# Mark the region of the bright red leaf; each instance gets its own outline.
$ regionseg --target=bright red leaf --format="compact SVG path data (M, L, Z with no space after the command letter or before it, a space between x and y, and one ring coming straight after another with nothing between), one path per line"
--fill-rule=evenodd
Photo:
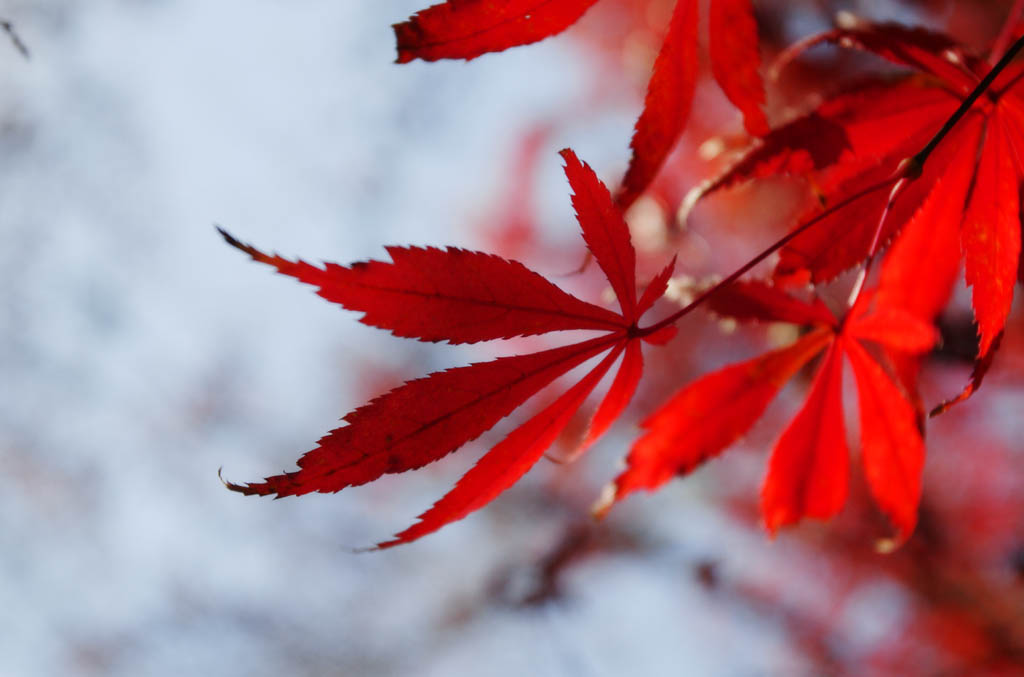
M317 447L298 460L299 470L268 478L263 482L230 487L245 494L298 495L313 492L333 492L372 481L387 473L398 473L418 468L437 460L476 438L558 377L614 345L619 337L611 335L580 343L526 355L513 356L434 373L426 377L408 382L345 416L346 425L332 431L320 440Z
M639 338L655 338L635 323L666 289L672 263L653 280L638 307L636 295L635 255L624 219L614 207L610 193L589 167L567 150L562 153L584 239L619 298L623 315L576 299L518 263L460 249L389 248L392 263L373 261L345 267L330 263L320 267L265 254L221 231L227 242L285 274L317 287L320 295L347 308L364 312L363 321L399 335L434 341L467 342L570 329L589 329L607 332L597 338L536 353L507 357L437 373L409 382L345 416L346 425L331 432L298 461L299 470L243 485L228 483L228 488L247 494L283 496L336 491L375 480L386 473L400 473L434 462L479 436L551 382L590 359L607 352L603 361L557 400L514 431L480 460L449 494L422 515L419 522L380 547L412 541L483 506L521 477L544 453L621 353L626 353L618 373L598 411L585 444L592 443L626 407L639 382L643 366Z
M569 422L573 415L609 369L624 347L620 342L592 371L549 406L508 435L504 440L492 449L458 482L454 488L419 518L417 523L395 536L392 540L378 544L378 548L386 548L415 540L469 514L485 505L521 478L540 458Z
M653 180L684 129L691 107L696 86L698 65L697 46L698 13L697 0L676 0L668 31L656 60L644 103L644 108L636 124L631 143L632 157L617 198L618 205L625 210L644 191Z
M803 337L793 345L752 360L734 365L707 375L685 387L640 425L646 431L634 444L627 458L627 469L616 478L610 500L600 510L606 510L616 501L639 489L654 490L675 476L688 473L732 444L753 425L784 384L830 341L830 332L818 330Z
M619 417L628 405L636 391L643 373L643 360L640 342L632 341L626 347L622 362L614 380L592 419L586 436L579 450L584 451L601 437Z
M997 112L991 116L961 232L961 243L965 261L967 283L973 287L973 304L977 318L980 341L979 352L982 359L988 354L995 339L1003 330L1013 297L1021 246L1021 225L1019 205L1020 176L1012 158L1012 148L1004 126L1013 122Z
M850 354L857 372L862 406L862 445L868 476L878 503L903 537L912 530L919 495L906 487L919 486L920 467L910 462L924 451L916 425L916 409L879 363L860 346L859 340L868 340L904 355L915 356L930 350L938 336L928 323L903 310L879 305L875 291L864 294L841 324L817 302L804 302L762 282L732 284L711 295L711 306L719 294L718 313L733 307L743 319L802 321L813 329L790 347L710 373L682 389L643 423L644 434L636 441L627 458L627 468L613 483L596 509L601 514L636 489L654 489L677 475L685 475L732 444L752 426L788 379L815 356L826 351L804 405L782 435L773 452L762 492L762 509L765 525L771 532L807 517L825 519L838 514L847 496L849 462L842 405L843 354ZM909 474L900 485L891 477L897 468L905 468ZM898 421L889 423L879 418L890 405Z
M608 190L589 167L580 162L571 150L566 149L560 153L566 162L565 172L574 190L572 201L587 246L609 281L621 307L623 316L630 321L635 320L637 305L635 273L636 257L630 238L629 231Z
M924 444L917 426L917 417L913 406L875 360L854 340L844 340L843 345L850 359L858 386L861 435L861 456L869 486L874 499L896 529L899 542L905 540L915 528L921 488L921 474L924 463Z
M228 242L247 253L255 260L276 267L279 272L319 288L317 294L348 309L365 313L360 321L368 325L388 330L397 336L435 342L466 343L576 329L615 330L629 326L621 316L604 308L579 300L521 264L488 254L458 249L387 247L393 262L372 261L355 263L349 266L327 263L321 268L302 261L290 261L281 257L267 255L221 231Z
M774 534L779 527L793 524L805 517L828 519L839 513L846 499L848 491L848 454L842 404L842 353L837 342L833 342L825 357L803 407L783 433L772 453L761 496L762 513L767 529Z

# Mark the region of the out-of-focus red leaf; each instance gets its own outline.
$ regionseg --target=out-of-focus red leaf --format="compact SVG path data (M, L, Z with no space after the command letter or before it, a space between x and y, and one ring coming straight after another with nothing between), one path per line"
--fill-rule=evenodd
M628 227L613 201L609 191L587 164L581 163L571 150L565 149L560 154L566 162L565 172L573 191L572 200L585 242L610 283L617 297L625 318L632 323L637 317L637 306L635 272L636 258Z
M1010 142L1003 129L1003 117L996 112L990 120L975 179L962 227L961 243L964 254L966 281L973 289L973 304L979 332L979 360L983 360L990 350L995 339L1003 330L1013 297L1021 246L1021 228L1019 202L1020 179L1013 162Z
M641 337L655 342L671 335L670 323L657 332L637 328L638 317L665 292L674 261L654 279L637 306L635 256L628 229L605 187L591 170L567 149L563 155L583 236L620 300L626 317L575 299L520 264L478 253L452 249L389 248L393 263L371 261L346 267L328 263L322 268L267 255L221 231L227 242L283 273L319 287L320 296L365 313L363 321L409 337L462 342L571 328L605 329L605 335L572 345L439 372L409 382L343 417L347 425L333 430L297 462L299 469L249 484L226 483L229 489L245 494L284 496L336 491L375 480L385 474L415 469L437 460L477 437L557 378L599 354L608 352L603 361L565 394L498 444L444 497L420 517L420 521L379 548L409 542L481 507L522 476L543 454L621 353L626 354L617 376L599 408L586 443L592 443L626 407L642 375Z
M746 181L773 176L805 176L816 170L835 164L845 150L849 149L850 143L845 130L842 125L813 111L765 134L758 144L745 154L720 176L700 186L687 195L685 202L688 207L714 192Z
M625 350L624 357L614 380L592 419L586 436L578 451L583 452L604 434L619 417L628 405L635 393L643 373L643 363L641 343L635 340L629 342Z
M929 416L933 417L946 412L953 406L970 398L980 387L991 366L1004 334L1000 333L993 339L989 351L982 356L975 362L969 382L957 396L936 406L929 412Z
M644 109L637 122L631 144L632 158L615 201L623 211L628 208L653 180L684 129L690 110L696 86L698 66L697 46L698 0L676 0L668 32L656 60L644 103Z
M940 336L934 326L904 310L879 304L874 310L858 317L850 323L849 331L855 338L874 341L890 349L911 354L919 354L929 351L935 344Z
M805 517L827 519L838 513L845 502L848 490L849 461L842 407L842 351L835 341L826 354L803 407L783 433L772 454L767 475L761 493L761 508L766 527L773 535L780 527L795 523Z
M743 435L760 416L779 390L792 375L824 348L832 336L831 331L820 329L801 337L794 345L708 374L682 389L641 425L645 432L634 444L627 458L627 469L614 481L614 491L602 509L606 510L614 502L639 489L653 490L678 474L686 474L711 457L719 453Z
M288 496L316 492L327 493L370 482L387 473L398 473L421 467L439 459L479 436L556 378L615 344L620 337L608 335L580 343L526 355L507 357L440 372L408 382L345 416L346 426L333 430L320 440L317 447L298 459L299 470L268 478L263 482L244 485L229 484L230 488L245 494Z
M613 311L579 300L519 263L488 254L458 249L387 247L392 262L371 261L352 264L348 267L326 262L322 268L300 261L293 261L265 254L221 231L226 240L258 261L275 267L279 272L319 288L317 294L350 310L363 312L362 323L391 331L398 336L436 342L465 343L575 329L614 330L629 325Z
M801 325L835 326L836 318L817 296L809 303L791 295L771 284L761 281L738 281L724 287L712 294L707 303L708 309L716 314L742 321L785 322Z
M813 111L776 128L766 135L723 174L691 192L685 200L688 207L712 192L754 179L775 176L810 176L819 189L832 190L841 183L877 165L888 155L903 150L908 153L918 150L907 142L924 143L916 138L908 139L907 129L927 128L920 137L934 132L957 106L958 99L940 88L922 86L914 80L906 80L897 87L890 82L870 81L825 101Z
M759 72L760 62L758 31L750 0L711 0L709 10L710 56L712 70L716 80L730 101L743 113L745 128L749 134L760 137L768 133L769 127L761 107L765 101L764 86Z
M899 543L904 540L914 531L921 488L921 474L924 463L924 444L917 426L917 420L914 408L882 368L860 345L856 339L843 337L843 345L850 359L857 383L861 433L861 456L869 486L874 499L896 530Z
M780 251L780 258L774 274L776 279L784 279L806 272L813 283L827 282L867 257L878 222L888 203L890 191L887 186L857 198L846 206L829 214L813 227L797 236ZM880 242L886 244L919 209L935 183L948 169L951 159L957 156L960 142L971 135L982 122L979 115L971 115L966 117L936 149L919 178L908 183L895 199L883 225ZM833 204L858 195L870 187L882 184L893 176L900 161L928 141L932 135L930 128L927 132L908 132L913 139L905 156L898 153L885 163L845 183L833 198ZM813 217L813 213L806 216L801 223Z
M393 26L396 35L398 54L397 63L405 63L417 58L427 61L443 59L472 59L489 52L498 52L512 47L533 43L561 32L577 21L598 0L505 0L499 3L492 0L449 0L418 12L407 21Z
M864 22L852 28L841 28L814 36L797 43L786 50L776 63L776 68L780 68L797 56L813 46L827 42L835 43L847 48L854 48L873 53L894 63L907 66L935 76L953 88L959 94L968 94L980 79L970 71L975 62L967 56L959 45L946 35L919 28L910 28L894 23L875 24Z
M573 415L612 365L623 348L620 343L589 373L554 402L515 430L480 459L476 465L459 480L455 487L418 518L418 522L395 536L392 540L377 545L381 549L413 541L469 514L485 505L521 478L540 458L570 421Z
M676 264L677 257L673 256L672 260L652 279L644 291L637 305L637 315L642 315L652 308L655 302L665 294Z

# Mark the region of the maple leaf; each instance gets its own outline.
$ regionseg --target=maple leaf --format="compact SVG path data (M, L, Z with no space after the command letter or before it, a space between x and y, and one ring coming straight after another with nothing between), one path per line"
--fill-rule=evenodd
M733 444L757 421L785 383L817 355L825 354L803 407L782 434L773 451L762 491L762 511L766 527L772 532L806 517L826 519L840 512L847 494L849 461L842 409L842 357L850 359L856 377L860 403L862 463L874 498L903 541L915 528L924 447L910 393L906 393L881 362L866 351L863 343L871 343L886 356L892 353L914 355L928 351L938 338L932 326L901 309L877 304L878 294L865 294L841 323L816 300L807 303L763 282L736 283L721 290L722 299L708 301L716 313L727 315L731 307L738 311L737 319L800 322L810 329L791 345L705 375L679 391L641 424L645 432L634 444L627 458L627 469L618 476L596 508L598 515L638 489L654 490L675 476L689 473Z
M952 289L961 252L978 327L979 354L971 380L960 395L932 411L937 414L976 391L996 352L1010 309L1021 255L1021 223L1019 193L1024 177L1024 67L994 68L942 34L890 24L859 24L812 37L795 46L783 62L810 47L826 41L871 52L894 63L914 69L919 75L892 81L874 81L832 98L810 113L766 134L762 142L725 173L689 197L690 202L739 182L775 174L801 174L810 177L825 205L845 204L782 248L775 274L776 280L824 282L873 255L872 247L894 241L904 263L888 267L884 293L901 295L898 304L928 320L938 313ZM998 77L950 131L946 123L989 75ZM896 236L904 230L917 232L903 245ZM820 211L818 206L800 218L804 222ZM888 191L901 177L905 179L893 195ZM920 177L906 172L916 164Z
M565 30L581 17L597 0L513 0L501 3L490 0L449 0L418 12L407 21L394 25L399 64L414 60L473 59L487 53L536 42ZM632 158L615 200L624 211L649 187L683 132L688 119L698 80L698 0L676 0L663 43L655 60L644 103L630 143ZM751 0L711 0L709 7L710 57L713 75L727 97L743 114L745 129L757 137L770 131L762 107L766 98L761 77L757 30Z
M524 475L540 458L620 356L624 358L615 378L597 410L583 446L591 445L624 410L637 388L643 369L641 339L654 343L667 339L666 332L640 329L637 321L666 291L674 260L652 280L638 300L635 255L627 227L607 188L571 150L564 150L565 172L574 192L572 199L585 243L616 293L621 314L580 300L518 263L486 254L456 249L388 247L392 262L372 261L345 266L329 263L320 266L266 254L221 231L227 242L280 272L317 288L319 296L362 314L361 321L403 337L463 343L575 329L597 330L602 335L574 344L438 372L408 382L343 417L347 424L330 432L296 462L300 469L247 484L226 483L230 489L246 494L283 496L336 491L376 480L383 475L419 468L443 457L476 438L556 379L602 353L606 356L577 383L495 446L441 499L412 526L378 548L410 542L482 507Z
M405 63L417 58L427 61L443 59L473 59L485 53L502 51L511 47L533 43L561 32L577 21L598 0L507 0L501 3L490 0L451 0L420 11L407 21L393 26L396 37L399 63Z

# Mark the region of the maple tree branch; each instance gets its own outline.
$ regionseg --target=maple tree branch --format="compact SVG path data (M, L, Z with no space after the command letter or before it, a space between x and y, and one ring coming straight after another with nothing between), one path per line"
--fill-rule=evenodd
M7 34L13 45L22 56L26 59L30 59L30 53L27 46L17 32L12 23L8 20L0 20L0 29Z
M691 312L720 290L732 283L763 261L773 253L827 217L855 201L900 181L901 177L896 175L868 187L835 204L813 218L802 224L764 250L725 278L703 292L687 305L651 326L639 329L637 336L641 337L650 335L674 323Z
M919 175L925 162L938 145L949 133L983 93L988 90L994 80L1009 64L1024 46L1024 35L1014 42L1002 57L944 124L943 126L922 150L910 158L910 162L901 166L905 177L913 179Z

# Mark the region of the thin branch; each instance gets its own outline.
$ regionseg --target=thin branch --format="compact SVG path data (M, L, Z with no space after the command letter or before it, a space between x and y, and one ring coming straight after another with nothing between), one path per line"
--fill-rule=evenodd
M847 307L853 308L858 300L863 289L872 265L881 244L881 234L887 219L891 212L896 200L912 179L902 176L894 186L884 207L873 235L867 258L860 271L850 294Z
M925 147L912 158L904 173L909 178L917 178L926 160L938 145L949 133L983 93L988 90L994 80L1009 64L1024 46L1024 36L1021 36L1010 48L964 101Z
M653 325L639 330L638 336L648 336L674 323L702 304L715 293L733 282L760 263L773 253L830 215L844 208L853 202L901 181L901 177L897 175L870 186L843 200L802 224L777 241L725 278L702 293L689 304L676 312Z
M10 20L0 20L0 27L8 36L12 44L25 59L30 59L30 53L26 44L21 38Z

